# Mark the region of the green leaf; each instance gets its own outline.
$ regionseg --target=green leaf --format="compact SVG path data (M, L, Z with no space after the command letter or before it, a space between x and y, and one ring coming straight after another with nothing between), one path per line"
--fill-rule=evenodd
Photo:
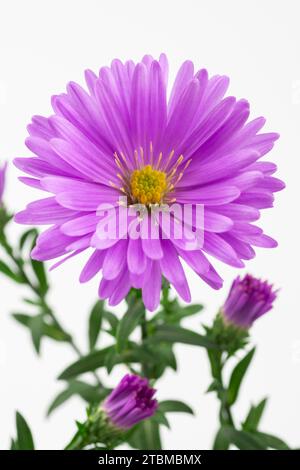
M90 372L96 370L96 369L105 365L106 356L107 356L114 346L110 346L100 350L94 351L75 362L68 367L59 375L58 379L63 380L67 380L71 378L75 377L86 372Z
M236 429L230 426L225 426L222 428L224 435L223 439L227 438L229 442L235 445L238 449L243 450L263 450L267 449L267 445L254 434L248 432L236 430Z
M44 321L43 330L43 334L48 337L54 340L64 342L69 342L71 338L71 336L59 328L55 325L49 324L45 322Z
M288 450L289 446L281 439L273 435L272 435L266 433L258 432L254 432L253 435L257 438L258 438L261 443L267 447L272 449L279 450Z
M38 307L43 308L43 304L40 299L35 299L23 298L23 301L28 304L31 305Z
M129 444L134 448L142 450L161 450L162 446L161 447L161 442L159 428L159 424L153 420L153 418L145 420L140 423L136 426L128 439Z
M178 307L180 308L170 315L172 322L179 322L186 317L194 315L200 312L203 308L203 306L199 304L194 304L183 307Z
M110 390L105 388L100 388L98 385L96 386L80 381L76 380L69 381L68 387L57 395L50 405L47 412L48 417L53 411L64 403L74 395L78 395L90 404L97 404L108 394Z
M229 384L228 389L227 400L229 405L232 405L236 401L242 381L250 364L254 354L255 348L251 349L243 359L237 364L232 373Z
M37 237L38 233L36 229L34 228L32 228L23 233L19 241L19 246L20 250L22 250L24 246L28 239L33 238L35 239Z
M47 411L47 416L49 416L53 411L64 403L76 393L75 391L71 390L71 388L67 388L58 394L51 403Z
M23 417L18 411L16 414L17 440L17 445L19 450L34 450L34 444L32 435L29 427L27 423Z
M193 315L197 313L203 309L203 306L199 304L194 304L186 306L181 306L176 298L171 301L166 298L162 302L162 309L152 317L151 322L155 324L158 321L165 323L172 324L180 323L180 321L186 317Z
M215 392L220 392L222 389L222 387L219 380L215 379L214 379L209 386L206 391L206 393Z
M17 321L21 324L28 327L32 318L33 318L32 316L22 313L13 313L12 315L16 321Z
M160 425L162 425L170 429L170 425L168 420L163 412L160 412L162 411L158 409L154 415L152 419L153 419L153 421Z
M120 354L116 352L114 344L101 350L96 350L81 358L71 365L61 373L58 379L64 380L68 380L86 372L90 372L102 367L108 367L110 371L114 365L122 363L128 364L133 363L141 363L141 361L153 361L153 354L150 354L145 348L130 342L127 349L123 351Z
M194 414L193 410L186 404L184 402L176 400L166 400L159 403L159 410L164 413L173 412L182 412L192 414Z
M39 285L39 290L43 296L46 294L49 288L46 275L44 263L43 262L32 259L31 258L31 263L33 271L38 281Z
M165 364L165 365L170 367L174 370L176 371L177 369L177 364L176 357L172 349L172 343L171 345L166 343L161 343L158 347L154 345L153 346L153 360L157 359L158 360L154 362L159 362L159 364Z
M141 299L136 299L134 303L129 308L119 323L117 331L116 340L117 351L122 352L125 348L127 344L128 339L130 335L141 321L143 317L145 312L145 308Z
M103 313L103 319L107 322L109 323L111 329L108 332L114 337L116 336L117 332L118 325L119 321L117 317L111 312L104 310Z
M37 353L39 354L40 350L41 339L43 335L44 325L44 323L43 314L40 314L33 317L31 317L28 326L30 328L31 332L32 339L34 347Z
M215 438L215 440L213 446L213 450L228 450L229 446L230 446L230 442L228 438L228 433L227 433L225 428L221 427L218 432Z
M12 439L11 438L10 450L19 450L18 448L18 444L16 440Z
M24 283L24 279L18 274L13 271L4 261L0 260L0 272L1 272L8 277L14 281L18 283Z
M47 324L44 320L43 326L43 330L42 332L43 336L46 336L57 341L70 341L70 336L56 326L48 323ZM31 325L34 320L35 317L33 316L22 313L13 313L12 315L16 321L17 321L21 324L31 329Z
M190 330L185 329L178 326L168 325L162 325L157 327L154 334L149 337L149 341L154 342L161 342L176 343L176 342L180 343L193 345L200 346L210 349L211 348L213 349L218 348L217 345L208 340L206 337L199 334Z
M108 375L109 374L110 374L112 370L117 363L122 362L122 361L120 358L119 354L116 353L115 348L112 348L106 356L104 366L106 367Z
M95 303L95 304L91 311L89 319L89 328L88 332L89 340L89 346L90 350L93 350L96 344L101 328L102 321L103 315L103 310L104 302L99 300Z
M252 405L246 419L242 425L243 430L252 432L257 430L260 421L266 405L267 399L265 398L257 405L256 406Z

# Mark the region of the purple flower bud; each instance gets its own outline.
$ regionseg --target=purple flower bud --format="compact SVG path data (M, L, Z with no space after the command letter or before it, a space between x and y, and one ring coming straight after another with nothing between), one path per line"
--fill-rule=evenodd
M5 176L7 167L7 163L6 163L1 167L0 168L0 207L2 204L2 200L5 184Z
M144 419L152 416L156 411L158 404L156 399L153 399L156 390L150 387L147 379L134 375L126 374L119 384L110 394L103 403L102 407L112 424L117 427L123 429L127 429Z
M233 282L227 299L222 309L223 315L227 321L239 327L245 328L249 328L255 320L267 312L272 308L272 305L277 296L277 291L273 291L273 286L267 283L267 281L262 281L248 274L242 279L238 276Z

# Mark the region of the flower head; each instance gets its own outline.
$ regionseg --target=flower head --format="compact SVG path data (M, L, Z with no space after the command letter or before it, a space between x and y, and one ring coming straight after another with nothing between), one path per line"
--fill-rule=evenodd
M5 179L7 167L7 163L6 163L1 167L0 168L0 206L2 205L2 201L5 185Z
M169 281L185 301L190 301L190 293L182 263L186 262L205 282L215 289L219 289L223 282L206 255L210 255L234 267L244 267L244 261L255 257L254 247L274 247L277 243L253 223L260 217L260 210L273 206L273 193L283 188L284 184L273 176L277 166L261 159L273 146L278 135L274 133L259 133L266 121L260 117L249 122L249 105L247 101L224 96L229 84L228 77L217 75L209 78L206 70L195 71L191 61L183 62L167 100L168 64L164 54L157 61L146 55L140 63L113 61L110 67L102 67L98 76L90 71L86 72L87 91L71 81L65 93L52 97L53 114L49 117L34 116L28 128L30 136L25 142L35 157L15 159L15 165L31 176L19 178L26 184L46 192L46 197L30 204L16 216L16 221L23 224L50 225L39 237L32 253L32 258L43 261L63 257L55 266L87 249L93 250L80 276L80 282L86 282L101 271L99 297L109 299L109 305L116 305L126 296L131 287L142 289L143 300L148 310L153 310L159 305L162 275ZM156 221L158 236L148 236L148 224L152 207L169 208L174 202L181 209L188 204L203 206L203 219L200 223L204 242L199 246L191 242L194 236L195 222L193 216L182 234L178 236L178 215L173 215L174 230L166 234L164 222L167 217L163 212ZM125 218L117 223L118 234L108 240L101 236L108 218L99 207L106 204L109 217L119 205L121 196L126 197ZM141 204L146 208L142 216L129 214L132 207Z
M144 419L152 416L155 412L158 406L157 401L153 397L156 391L150 387L147 379L134 375L126 374L119 384L106 399L102 406L112 424L116 427L122 429L128 429Z
M236 326L244 328L249 328L257 318L270 311L277 296L277 291L274 291L272 285L268 284L267 281L262 281L248 274L242 279L238 276L233 282L228 296L222 310L225 319Z

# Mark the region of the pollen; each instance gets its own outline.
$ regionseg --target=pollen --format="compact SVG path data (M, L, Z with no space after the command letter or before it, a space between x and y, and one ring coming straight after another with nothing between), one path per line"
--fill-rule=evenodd
M138 170L134 170L131 175L130 182L131 191L132 197L134 201L145 205L156 204L160 204L162 201L164 196L167 189L167 177L165 172L154 169L151 165L147 165L143 168Z

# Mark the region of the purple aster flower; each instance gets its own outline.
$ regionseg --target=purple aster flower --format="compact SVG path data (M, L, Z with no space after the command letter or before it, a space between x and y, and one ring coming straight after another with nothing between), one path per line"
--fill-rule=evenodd
M239 327L245 328L249 328L257 318L270 311L277 296L277 291L273 291L273 286L267 283L267 281L262 281L248 274L242 279L238 276L233 282L227 299L222 309L223 314L226 320L234 324Z
M101 271L99 297L109 299L110 305L116 305L125 297L131 287L142 289L143 301L151 312L159 305L162 275L168 280L185 301L190 301L190 293L182 263L186 262L200 277L214 289L219 289L223 282L206 255L210 255L234 267L244 267L244 261L255 257L254 247L275 247L277 243L253 223L260 218L260 210L273 206L274 192L282 189L285 185L273 175L277 167L272 163L260 159L273 148L278 133L259 133L266 122L262 116L247 123L249 116L249 104L245 99L238 100L232 96L224 97L229 84L228 77L216 75L210 78L204 69L195 72L191 61L182 63L168 98L167 89L168 66L166 56L162 54L158 61L146 55L140 63L113 61L110 67L102 67L98 75L88 70L85 74L88 92L74 82L68 84L66 92L52 98L54 114L49 117L34 116L28 128L30 136L25 143L34 154L33 158L16 158L14 165L31 176L19 178L26 184L51 194L30 204L16 216L16 221L23 224L51 226L39 236L32 258L43 261L63 257L55 266L86 249L93 250L80 276L80 282L86 282ZM169 205L174 202L182 208L185 204L202 205L204 212L203 226L204 240L201 247L191 248L190 237L185 235L179 239L173 232L166 238L160 224L158 238L131 236L132 224L128 229L118 225L120 235L111 241L103 240L99 235L103 227L103 215L97 210L102 203L117 207L120 196L126 196L130 206L140 202L148 207ZM141 232L145 231L146 222L150 216L147 210L142 219L136 217ZM195 226L191 223L191 238Z
M1 167L0 168L0 206L2 205L2 201L5 185L5 179L7 167L7 163L3 163L5 164Z
M127 429L133 426L144 419L152 416L155 412L158 405L156 399L152 399L156 391L150 387L147 379L134 375L126 374L119 384L106 399L103 404L102 407L112 424L118 428Z

